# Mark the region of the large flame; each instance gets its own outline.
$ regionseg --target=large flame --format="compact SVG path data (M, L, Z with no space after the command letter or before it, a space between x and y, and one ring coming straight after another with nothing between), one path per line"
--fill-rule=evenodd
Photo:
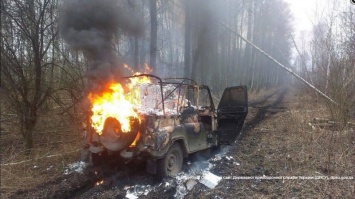
M91 125L100 136L103 130L105 121L108 117L112 117L118 120L121 124L121 131L126 133L131 131L130 120L131 117L138 118L139 120L139 114L135 111L135 107L140 106L140 96L139 89L135 86L139 84L150 83L150 77L142 76L140 77L129 78L130 83L126 85L129 92L125 92L122 85L116 82L111 82L106 85L104 91L101 93L89 93L88 97L91 103L92 107ZM134 75L138 75L141 73L134 73Z
M130 123L130 117L134 117L138 118L138 114L134 110L133 104L128 101L124 95L124 90L120 83L110 83L107 90L100 94L90 93L88 97L92 105L92 109L91 124L97 133L101 135L104 127L104 123L107 118L110 117L116 118L121 124L121 130L124 132L128 132L131 130Z

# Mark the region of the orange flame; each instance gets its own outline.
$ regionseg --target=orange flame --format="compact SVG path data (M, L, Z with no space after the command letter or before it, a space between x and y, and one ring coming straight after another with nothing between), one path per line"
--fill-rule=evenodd
M129 117L133 117L138 118L138 114L134 110L133 104L128 101L124 95L124 91L122 86L118 83L109 83L109 89L104 92L100 94L96 94L90 93L88 97L92 105L92 110L93 114L91 118L92 126L100 136L104 127L104 123L107 118L110 117L116 118L121 124L122 132L128 132L131 130Z
M132 147L136 146L136 144L140 137L140 132L138 132L136 137L134 141L131 143L130 147Z
M103 130L105 121L108 117L112 117L118 120L121 124L121 131L126 133L131 131L130 120L131 117L138 118L139 120L139 114L135 111L135 107L140 106L140 92L136 85L147 83L151 83L149 77L144 76L140 77L129 78L130 83L126 85L129 91L125 93L123 87L120 83L115 82L111 82L104 86L106 89L101 93L89 93L88 97L91 103L92 107L91 125L100 136ZM134 75L138 75L141 73L134 73ZM131 69L126 64L125 67Z
M97 186L103 184L104 182L104 180L103 180L96 182L96 184Z

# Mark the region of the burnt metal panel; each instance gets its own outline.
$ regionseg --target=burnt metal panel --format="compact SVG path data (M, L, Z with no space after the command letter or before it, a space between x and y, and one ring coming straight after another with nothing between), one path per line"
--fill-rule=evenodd
M217 113L217 121L218 127L217 129L219 141L220 144L230 144L235 141L236 138L240 132L244 123L244 121L248 111L248 107L247 90L246 86L238 86L234 87L230 87L225 89L222 96L221 100L218 106Z

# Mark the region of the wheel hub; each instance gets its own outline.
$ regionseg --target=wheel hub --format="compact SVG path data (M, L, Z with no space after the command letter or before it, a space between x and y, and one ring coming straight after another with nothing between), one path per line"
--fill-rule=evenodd
M176 166L177 166L176 163L176 156L173 154L172 153L168 160L168 171L172 171L175 170Z

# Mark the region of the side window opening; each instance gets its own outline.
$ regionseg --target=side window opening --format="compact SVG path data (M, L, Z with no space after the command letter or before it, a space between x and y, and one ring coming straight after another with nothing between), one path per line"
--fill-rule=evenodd
M198 105L200 110L201 109L206 108L211 106L211 104L209 94L207 90L208 89L202 89L198 91L200 92L199 95L199 100Z
M196 90L195 88L189 88L187 89L186 98L186 106L196 107L197 103L196 102L197 95Z

